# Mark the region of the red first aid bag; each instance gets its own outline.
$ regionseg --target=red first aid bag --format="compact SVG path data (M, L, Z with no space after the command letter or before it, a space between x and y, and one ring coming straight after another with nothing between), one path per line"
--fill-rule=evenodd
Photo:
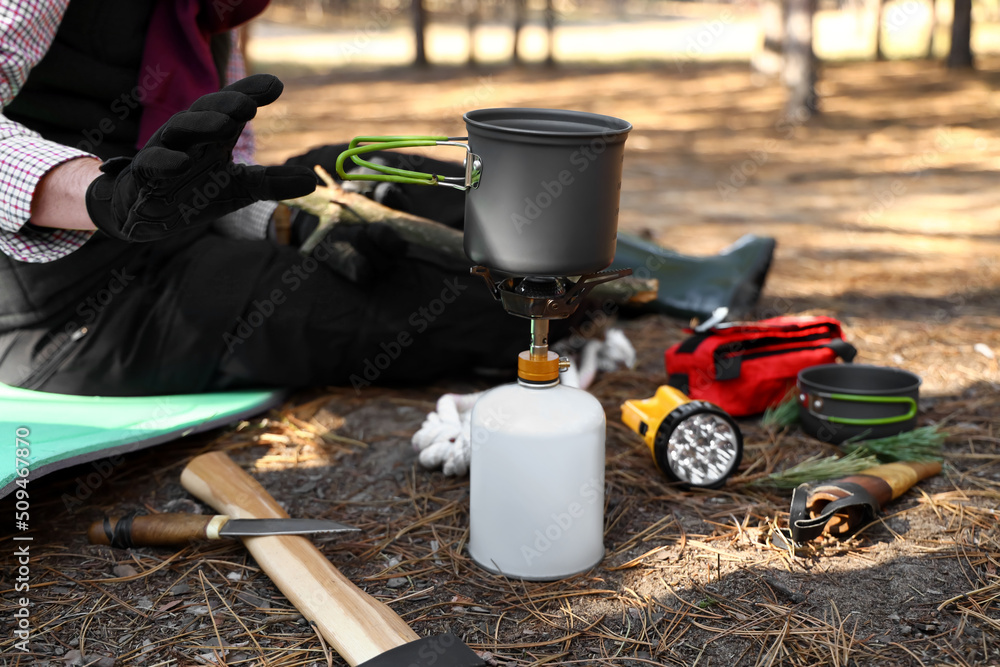
M782 401L796 381L798 372L806 367L835 362L838 356L848 362L852 361L856 353L855 348L843 340L839 321L829 317L779 317L754 322L721 324L704 331L687 330L692 336L666 350L665 356L668 384L677 388L693 399L710 401L736 417L758 414Z

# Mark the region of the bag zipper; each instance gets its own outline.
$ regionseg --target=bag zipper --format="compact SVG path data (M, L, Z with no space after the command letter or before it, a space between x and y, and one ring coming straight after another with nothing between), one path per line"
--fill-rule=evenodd
M721 343L712 354L717 363L721 355L727 354L734 349L744 349L765 346L765 341L790 342L816 340L825 337L838 338L839 325L831 321L797 325L783 325L779 327L746 325L742 323L726 323L696 334L690 329L684 330L693 334L679 344L676 351L677 354L692 354L707 340L720 336L731 337L735 335L745 337L731 343ZM777 332L792 333L818 329L827 333L816 338L793 336L780 337L776 336L764 336L757 338L747 337L759 333Z
M59 366L70 354L79 340L86 336L89 330L84 326L73 332L65 342L26 377L19 385L22 388L31 390L36 389L47 381Z
M797 352L815 350L827 348L826 344L825 345L812 346L793 348L788 348L777 350L764 351L747 354L742 356L742 360L761 358L780 354Z
M833 338L831 330L826 332L794 337L781 337L773 336L737 341L718 346L713 355L717 361L734 356L743 351L763 347L782 344L806 342L829 338ZM748 356L744 354L739 356Z
M740 376L743 362L747 360L778 355L825 348L827 345L784 348L754 352L743 354L735 354L722 358L717 356L714 358L715 380L727 380L734 379ZM815 340L829 339L828 335L822 334L796 339L796 342L802 342L808 339Z
M837 325L832 322L818 322L803 324L767 325L739 322L730 322L717 325L700 333L710 334L729 335L735 333L745 335L759 332L763 333L772 331L789 333L809 330L822 327L832 331ZM685 331L689 333L699 333L694 329L686 328Z

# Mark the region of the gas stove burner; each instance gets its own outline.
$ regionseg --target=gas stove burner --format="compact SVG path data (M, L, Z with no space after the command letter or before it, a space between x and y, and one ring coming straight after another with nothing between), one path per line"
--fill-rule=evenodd
M474 266L471 270L471 274L483 277L494 297L501 302L507 312L517 316L536 319L560 319L568 317L576 310L585 295L597 285L630 275L633 271L628 268L585 275L577 277L529 276L512 276L501 278L495 278L488 267Z
M555 277L540 277L532 276L523 278L512 290L517 294L529 298L536 299L540 298L551 299L561 298L566 292L566 280Z

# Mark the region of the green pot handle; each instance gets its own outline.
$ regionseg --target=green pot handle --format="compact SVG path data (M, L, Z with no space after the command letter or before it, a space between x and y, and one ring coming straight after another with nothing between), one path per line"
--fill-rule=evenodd
M425 185L442 185L462 190L467 190L478 186L482 168L481 159L473 153L467 144L459 142L461 138L452 138L444 136L360 136L351 140L348 148L338 156L335 164L336 172L343 180L388 182ZM442 145L464 147L468 152L465 177L452 177L391 167L368 161L358 156L370 152L403 148L439 146ZM358 165L379 173L364 174L355 172L347 173L344 169L344 161L348 158Z
M916 416L918 409L916 401L910 397L882 396L871 396L834 393L814 393L807 396L808 403L807 408L809 412L818 418L834 423L853 425L881 425L897 423L906 421ZM879 418L853 418L829 416L816 413L812 407L812 396L852 402L873 403L885 404L889 403L908 404L909 408L907 412L901 415Z

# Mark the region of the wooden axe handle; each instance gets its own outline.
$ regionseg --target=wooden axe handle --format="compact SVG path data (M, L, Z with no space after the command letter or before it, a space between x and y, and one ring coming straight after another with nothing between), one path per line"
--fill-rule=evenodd
M369 596L346 578L307 538L300 536L262 536L242 538L245 545L261 568L306 619L314 622L323 636L350 665L354 666L420 638L390 607ZM195 457L181 473L181 482L185 489L216 510L233 518L289 518L287 514L259 483L248 475L223 452L212 452Z

